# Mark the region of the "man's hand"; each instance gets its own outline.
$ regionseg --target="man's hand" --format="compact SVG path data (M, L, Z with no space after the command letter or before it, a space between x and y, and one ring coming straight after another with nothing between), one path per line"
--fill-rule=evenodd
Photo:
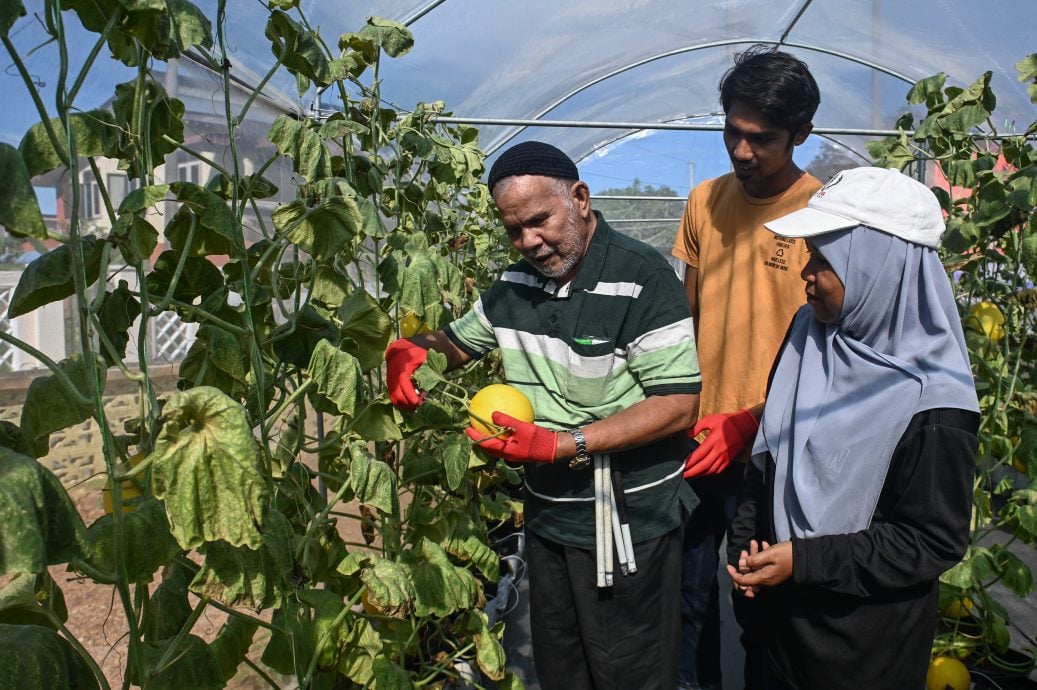
M702 418L688 434L693 438L705 431L709 431L703 442L686 458L684 477L688 478L719 473L725 469L755 435L758 429L759 421L747 408L733 413L716 413Z
M385 358L387 366L386 381L391 402L398 408L407 411L413 411L425 401L425 394L416 390L411 377L414 373L426 360L429 351L405 339L398 339L389 345L385 354Z
M749 598L753 598L759 591L760 587L774 587L790 579L793 572L793 553L791 541L781 542L772 546L763 541L761 548L757 549L757 544L754 539L750 544L750 552L742 551L738 563L738 569L728 564L727 569L736 589Z
M505 435L485 436L470 426L464 432L484 450L490 455L514 462L537 462L550 463L554 462L558 441L558 433L531 423L524 422L501 412L493 412L492 421L495 425L506 428Z

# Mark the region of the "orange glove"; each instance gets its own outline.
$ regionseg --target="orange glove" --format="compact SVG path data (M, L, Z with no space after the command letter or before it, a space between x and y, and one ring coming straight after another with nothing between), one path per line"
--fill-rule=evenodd
M465 433L488 454L513 462L531 462L554 463L559 433L537 425L516 419L504 413L495 411L492 415L492 421L495 425L510 428L513 432L506 436L486 436L472 427L465 428Z
M687 433L691 439L704 431L709 432L702 443L685 460L685 478L716 474L724 470L741 451L747 443L754 438L760 423L747 408L733 413L716 413L703 418Z
M385 354L385 359L387 366L386 381L391 402L398 408L407 411L413 411L425 401L425 393L417 391L411 378L414 373L427 359L427 350L405 339L398 339L389 345Z

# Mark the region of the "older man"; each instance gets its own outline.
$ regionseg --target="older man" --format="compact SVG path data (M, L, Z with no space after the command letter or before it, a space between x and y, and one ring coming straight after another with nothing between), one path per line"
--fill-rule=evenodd
M492 422L512 429L506 438L485 437L470 427L466 433L492 455L525 464L525 504L534 662L543 688L674 688L676 681L676 644L679 628L680 524L697 500L681 477L687 448L684 432L696 419L700 379L690 313L681 286L665 259L650 247L614 231L590 205L590 193L572 160L554 146L529 140L502 153L491 169L488 182L508 237L523 259L508 267L470 312L440 331L394 342L386 353L389 396L402 409L415 409L423 400L410 379L430 348L443 353L454 368L500 347L507 382L523 391L533 404L537 419L529 424L495 412Z

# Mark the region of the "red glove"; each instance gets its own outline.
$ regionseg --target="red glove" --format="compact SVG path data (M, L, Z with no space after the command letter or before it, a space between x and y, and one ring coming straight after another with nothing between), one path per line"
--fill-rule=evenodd
M428 354L427 350L405 339L398 339L389 345L385 354L385 360L387 365L386 380L391 402L398 408L407 411L413 411L425 401L425 394L416 390L411 378L414 373L426 360Z
M472 427L465 428L465 433L484 450L490 455L514 462L531 462L554 463L558 441L558 433L537 425L516 419L504 413L495 411L492 415L492 421L495 425L512 429L512 433L506 436L486 436Z
M704 431L709 432L704 441L685 460L685 478L716 474L725 469L734 457L738 455L747 443L754 438L760 423L747 408L733 413L716 413L700 419L693 429L687 432L692 439Z

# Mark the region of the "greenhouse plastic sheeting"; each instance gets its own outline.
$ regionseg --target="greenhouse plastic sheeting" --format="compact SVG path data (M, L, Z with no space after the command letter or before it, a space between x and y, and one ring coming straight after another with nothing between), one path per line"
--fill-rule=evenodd
M416 38L411 53L381 65L384 99L406 110L421 101L442 100L455 117L652 123L675 122L719 114L716 83L737 52L756 42L780 44L808 62L821 87L822 101L814 126L837 129L889 129L907 107L905 95L914 81L941 71L949 75L948 83L965 86L989 69L998 99L998 129L1020 130L1036 118L1024 84L1017 82L1015 64L1035 49L1030 38L1037 21L1037 2L1030 0L961 1L957 0L683 0L559 1L441 0L437 2L308 0L300 4L309 21L331 46L342 32L358 31L369 14L408 23ZM275 60L262 36L269 12L263 3L234 0L228 3L230 59L238 78L255 84ZM532 136L555 143L579 159L630 133L630 129L481 125L481 146L490 153L516 138ZM267 88L268 107L311 113L316 103L334 110L336 99L311 92L299 96L292 77L282 70ZM84 109L104 104L125 69L112 65L95 70L77 104ZM35 116L28 104L16 107L0 129L4 140L16 141ZM12 38L23 51L42 42L42 29L23 19ZM29 57L28 68L38 75L53 75L54 46L46 46ZM830 136L863 155L866 136L834 134ZM27 98L16 74L6 70L8 98ZM216 2L196 2L211 17L216 17ZM42 1L25 2L30 13L42 12Z

